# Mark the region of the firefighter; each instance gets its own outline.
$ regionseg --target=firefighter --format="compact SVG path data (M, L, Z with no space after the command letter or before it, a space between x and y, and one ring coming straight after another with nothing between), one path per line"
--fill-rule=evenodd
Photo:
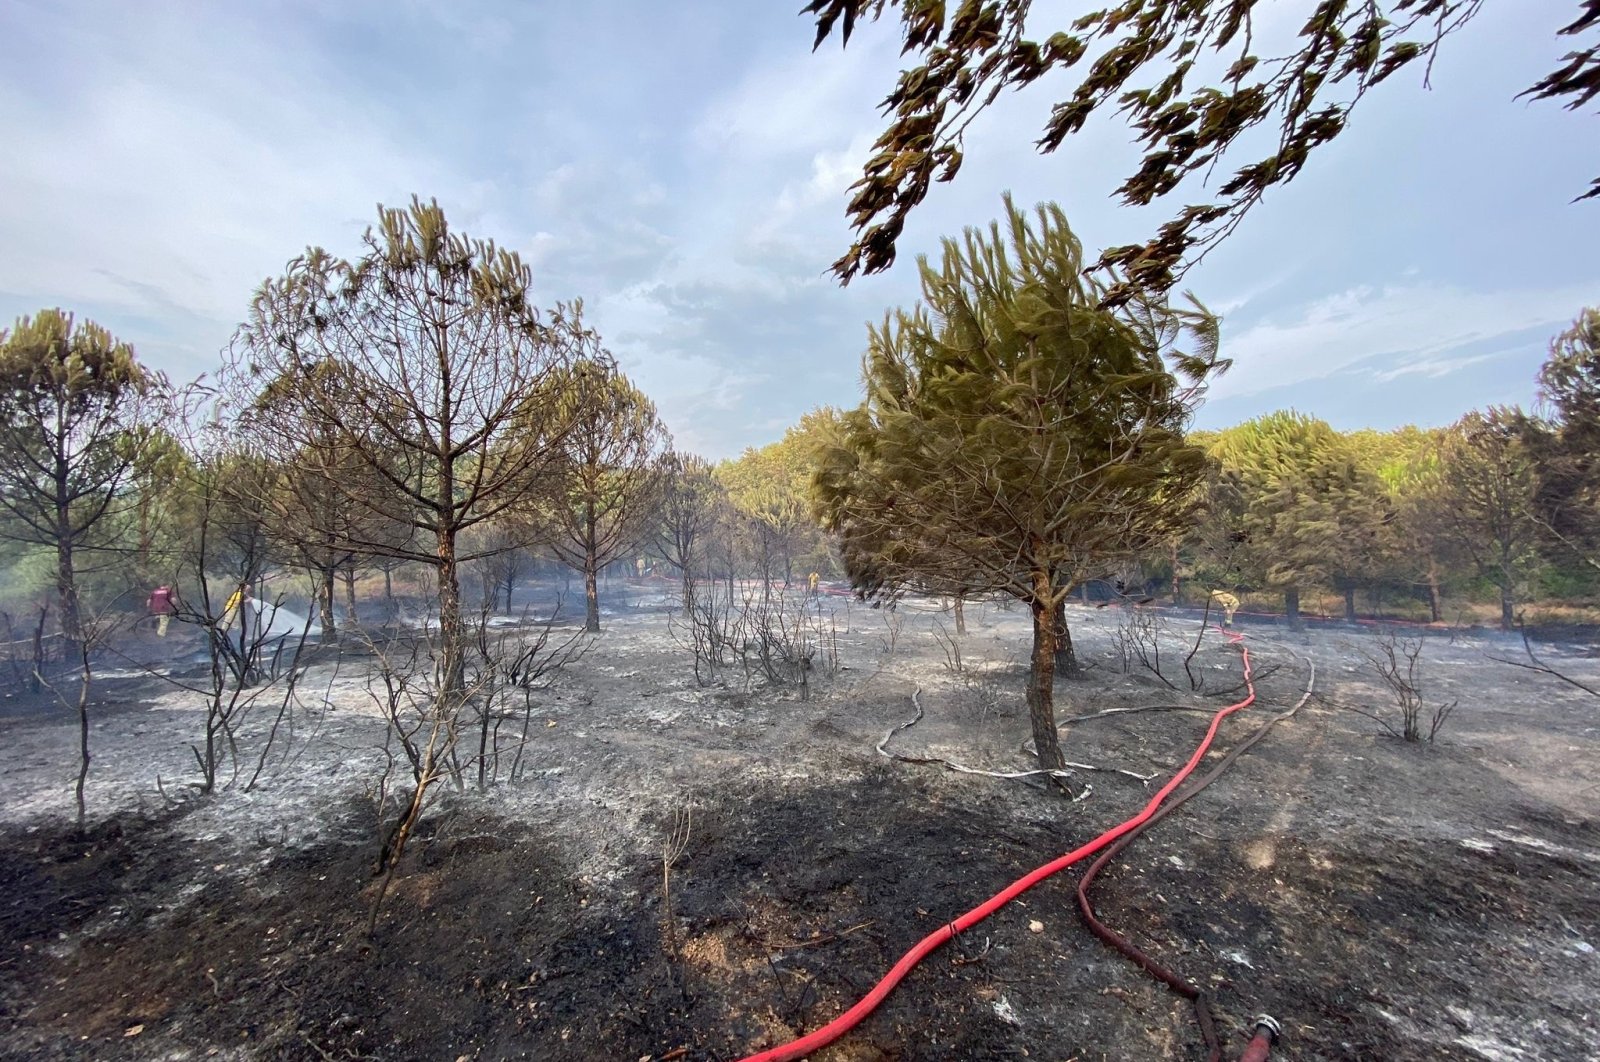
M173 592L169 586L161 585L151 592L147 601L147 607L150 613L155 616L158 637L165 637L171 617L176 610Z
M1220 590L1213 590L1210 597L1222 608L1224 615L1224 626L1230 626L1240 602L1236 596L1226 591Z

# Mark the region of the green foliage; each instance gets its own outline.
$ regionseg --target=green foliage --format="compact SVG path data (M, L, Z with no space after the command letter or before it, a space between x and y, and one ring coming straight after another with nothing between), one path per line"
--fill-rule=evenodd
M1378 580L1394 517L1391 495L1379 473L1370 439L1340 435L1324 422L1289 410L1270 414L1219 433L1209 449L1219 471L1212 481L1212 519L1220 523L1237 547L1232 556L1239 580L1246 585L1283 589L1292 598L1300 588L1316 584L1331 585L1345 594L1347 613L1354 613L1354 590Z
M233 416L259 449L281 465L311 471L321 486L359 508L406 517L417 530L444 541L541 487L538 474L555 459L566 429L549 418L530 429L530 409L554 409L555 370L581 356L601 358L594 335L583 327L578 303L542 313L530 302L531 273L515 254L452 230L437 204L414 200L408 209L380 209L379 222L364 235L365 252L356 260L342 261L315 247L291 262L285 275L263 283L236 338L223 380ZM436 543L406 540L402 544L349 541L346 546L436 565L445 563ZM366 475L348 475L358 465Z
M1058 207L1043 206L1032 220L1007 199L1005 221L945 242L940 264L921 263L922 303L871 328L863 372L867 398L859 408L819 423L814 498L825 526L837 533L851 582L864 594L893 594L906 587L946 593L1003 592L1029 604L1035 624L1029 700L1040 763L1049 770L1062 763L1052 708L1057 605L1084 574L1136 557L1187 527L1197 509L1204 454L1182 438L1201 385L1217 364L1215 320L1198 305L1186 311L1143 300L1118 313L1100 308L1104 289L1084 276L1082 250ZM1175 350L1174 341L1185 335L1194 342L1193 354ZM1187 376L1187 387L1167 369L1164 354Z
M710 540L729 505L726 494L709 462L696 454L670 451L663 455L659 464L660 508L652 529L652 545L655 553L679 571L683 583L685 607L689 607L693 580L697 571L705 571L709 557Z
M562 428L562 439L548 473L551 487L525 509L534 517L538 536L560 560L585 573L589 630L600 629L595 577L599 570L634 549L649 535L660 494L660 460L670 441L651 401L608 361L585 359L556 373L551 382L552 401L537 411L542 421L552 420Z
M29 605L53 593L55 586L55 558L53 550L40 546L13 541L0 544L0 599L1 607L26 609Z
M835 565L811 506L810 485L815 466L817 444L835 413L826 408L809 412L778 441L761 448L747 448L738 458L720 463L715 473L744 529L756 571L768 580L780 574L786 582L794 580L797 565L802 572L834 570Z
M79 322L61 310L45 310L31 318L20 318L11 332L0 332L0 455L0 534L56 550L60 627L71 644L83 641L78 578L90 551L101 551L94 563L101 567L131 496L127 488L159 437L153 428L167 408L166 380L140 366L131 347L92 322Z
M1537 468L1534 450L1526 444L1527 420L1520 410L1492 406L1488 411L1469 413L1440 437L1436 467L1423 487L1426 526L1441 548L1471 567L1500 590L1502 626L1509 629L1514 623L1514 608L1519 593L1538 564L1539 526L1535 518L1534 500L1537 488Z
M1007 222L945 242L940 267L922 263L923 306L893 314L871 330L864 368L868 400L836 420L813 486L825 523L838 532L851 578L868 593L916 585L1003 591L1024 600L1053 599L1088 571L1137 554L1191 520L1203 455L1182 438L1196 393L1168 372L1162 354L1178 331L1191 329L1197 352L1178 361L1196 379L1215 366L1215 322L1199 308L1182 312L1148 302L1121 314L1098 309L1103 289L1082 275L1082 251L1058 207L1040 207L1036 226L1007 200Z
M1570 327L1555 338L1539 374L1539 396L1550 422L1529 421L1523 437L1538 462L1538 482L1534 511L1553 556L1575 559L1600 572L1600 310L1585 308Z

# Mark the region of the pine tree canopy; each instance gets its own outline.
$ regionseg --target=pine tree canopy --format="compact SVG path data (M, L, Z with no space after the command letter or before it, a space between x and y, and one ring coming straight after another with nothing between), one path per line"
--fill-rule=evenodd
M911 310L894 312L870 330L864 368L867 401L835 419L819 450L813 494L823 523L839 533L847 567L858 590L880 594L911 586L999 590L1026 600L1064 590L1088 568L1138 551L1185 525L1194 513L1204 454L1182 437L1205 380L1218 369L1216 320L1197 302L1184 310L1144 298L1117 312L1100 308L1104 288L1083 274L1083 252L1059 208L1044 205L1032 219L1007 199L1005 221L945 241L940 263L921 262L923 302Z

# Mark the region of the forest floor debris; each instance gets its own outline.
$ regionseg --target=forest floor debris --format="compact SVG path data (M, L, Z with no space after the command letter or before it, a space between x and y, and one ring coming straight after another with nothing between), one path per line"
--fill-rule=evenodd
M256 788L169 804L154 785L183 785L197 708L137 670L102 686L85 834L71 829L72 720L45 702L13 697L0 710L0 1055L33 1058L733 1058L817 1027L854 1001L917 939L1010 881L1131 813L1149 794L1135 778L1096 774L1094 798L1076 805L1042 787L886 760L873 750L886 731L909 717L915 688L926 718L895 739L897 750L1000 770L1025 770L1024 612L969 604L961 672L944 667L929 602L904 603L905 627L888 652L879 613L834 597L846 670L810 693L698 686L660 607L617 610L591 650L544 695L524 781L445 796L401 869L375 934L366 936L376 845L372 784L381 762L382 719L365 706L359 668L318 662L305 682L333 707ZM1335 703L1382 704L1359 651L1372 632L1334 627L1299 635L1256 623L1245 628L1258 663L1281 664L1261 682L1262 709L1280 710L1301 695L1309 658L1325 692L1188 807L1127 850L1095 887L1100 917L1212 992L1226 1045L1241 1049L1257 1012L1282 1021L1289 1058L1561 1060L1600 1056L1600 795L1586 766L1600 761L1600 705L1562 682L1489 659L1506 648L1490 634L1430 635L1425 658L1432 694L1461 701L1435 746L1404 745ZM1090 936L1077 921L1069 871L933 956L861 1027L820 1059L1199 1058L1190 1010ZM1115 609L1071 609L1076 648L1091 670L1060 685L1062 715L1161 702L1215 707L1217 697L1189 693L1181 662L1194 620L1170 618L1176 694L1152 676L1118 672ZM1171 773L1207 724L1197 712L1126 712L1065 728L1070 758L1142 773ZM688 806L694 821L670 869L675 947L667 947L661 896L663 841ZM1237 655L1212 638L1195 660L1218 693L1237 675ZM1600 660L1571 645L1540 654L1586 680L1600 677ZM1219 753L1255 728L1249 712L1223 727Z

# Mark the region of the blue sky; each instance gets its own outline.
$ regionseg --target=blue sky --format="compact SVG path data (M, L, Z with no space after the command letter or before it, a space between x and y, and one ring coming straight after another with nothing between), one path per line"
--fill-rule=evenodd
M436 196L457 227L519 251L534 267L541 303L579 296L626 370L654 397L681 447L719 458L775 439L808 408L855 403L865 322L916 298L914 255L936 249L939 236L992 219L1007 188L1023 203L1057 199L1090 249L1147 236L1176 203L1141 212L1117 207L1108 195L1137 159L1122 125L1099 120L1060 152L1040 158L1029 147L1062 83L1050 80L1008 98L973 129L961 177L937 188L909 225L895 270L839 288L825 270L848 243L844 195L881 124L874 105L891 88L899 51L890 26L866 27L848 49L813 52L798 0L588 3L386 0L135 5L5 0L0 30L0 321L57 304L104 323L177 380L213 369L255 286L310 243L351 254L378 205ZM1533 400L1533 376L1552 334L1600 295L1600 203L1569 204L1600 169L1593 115L1512 99L1568 50L1553 31L1575 14L1576 0L1496 0L1443 50L1425 92L1420 69L1399 74L1364 101L1349 130L1187 277L1186 285L1224 316L1224 350L1237 364L1215 388L1199 423L1214 427L1287 405L1321 415L1342 428L1447 423L1476 405ZM1083 4L1039 4L1043 22Z

